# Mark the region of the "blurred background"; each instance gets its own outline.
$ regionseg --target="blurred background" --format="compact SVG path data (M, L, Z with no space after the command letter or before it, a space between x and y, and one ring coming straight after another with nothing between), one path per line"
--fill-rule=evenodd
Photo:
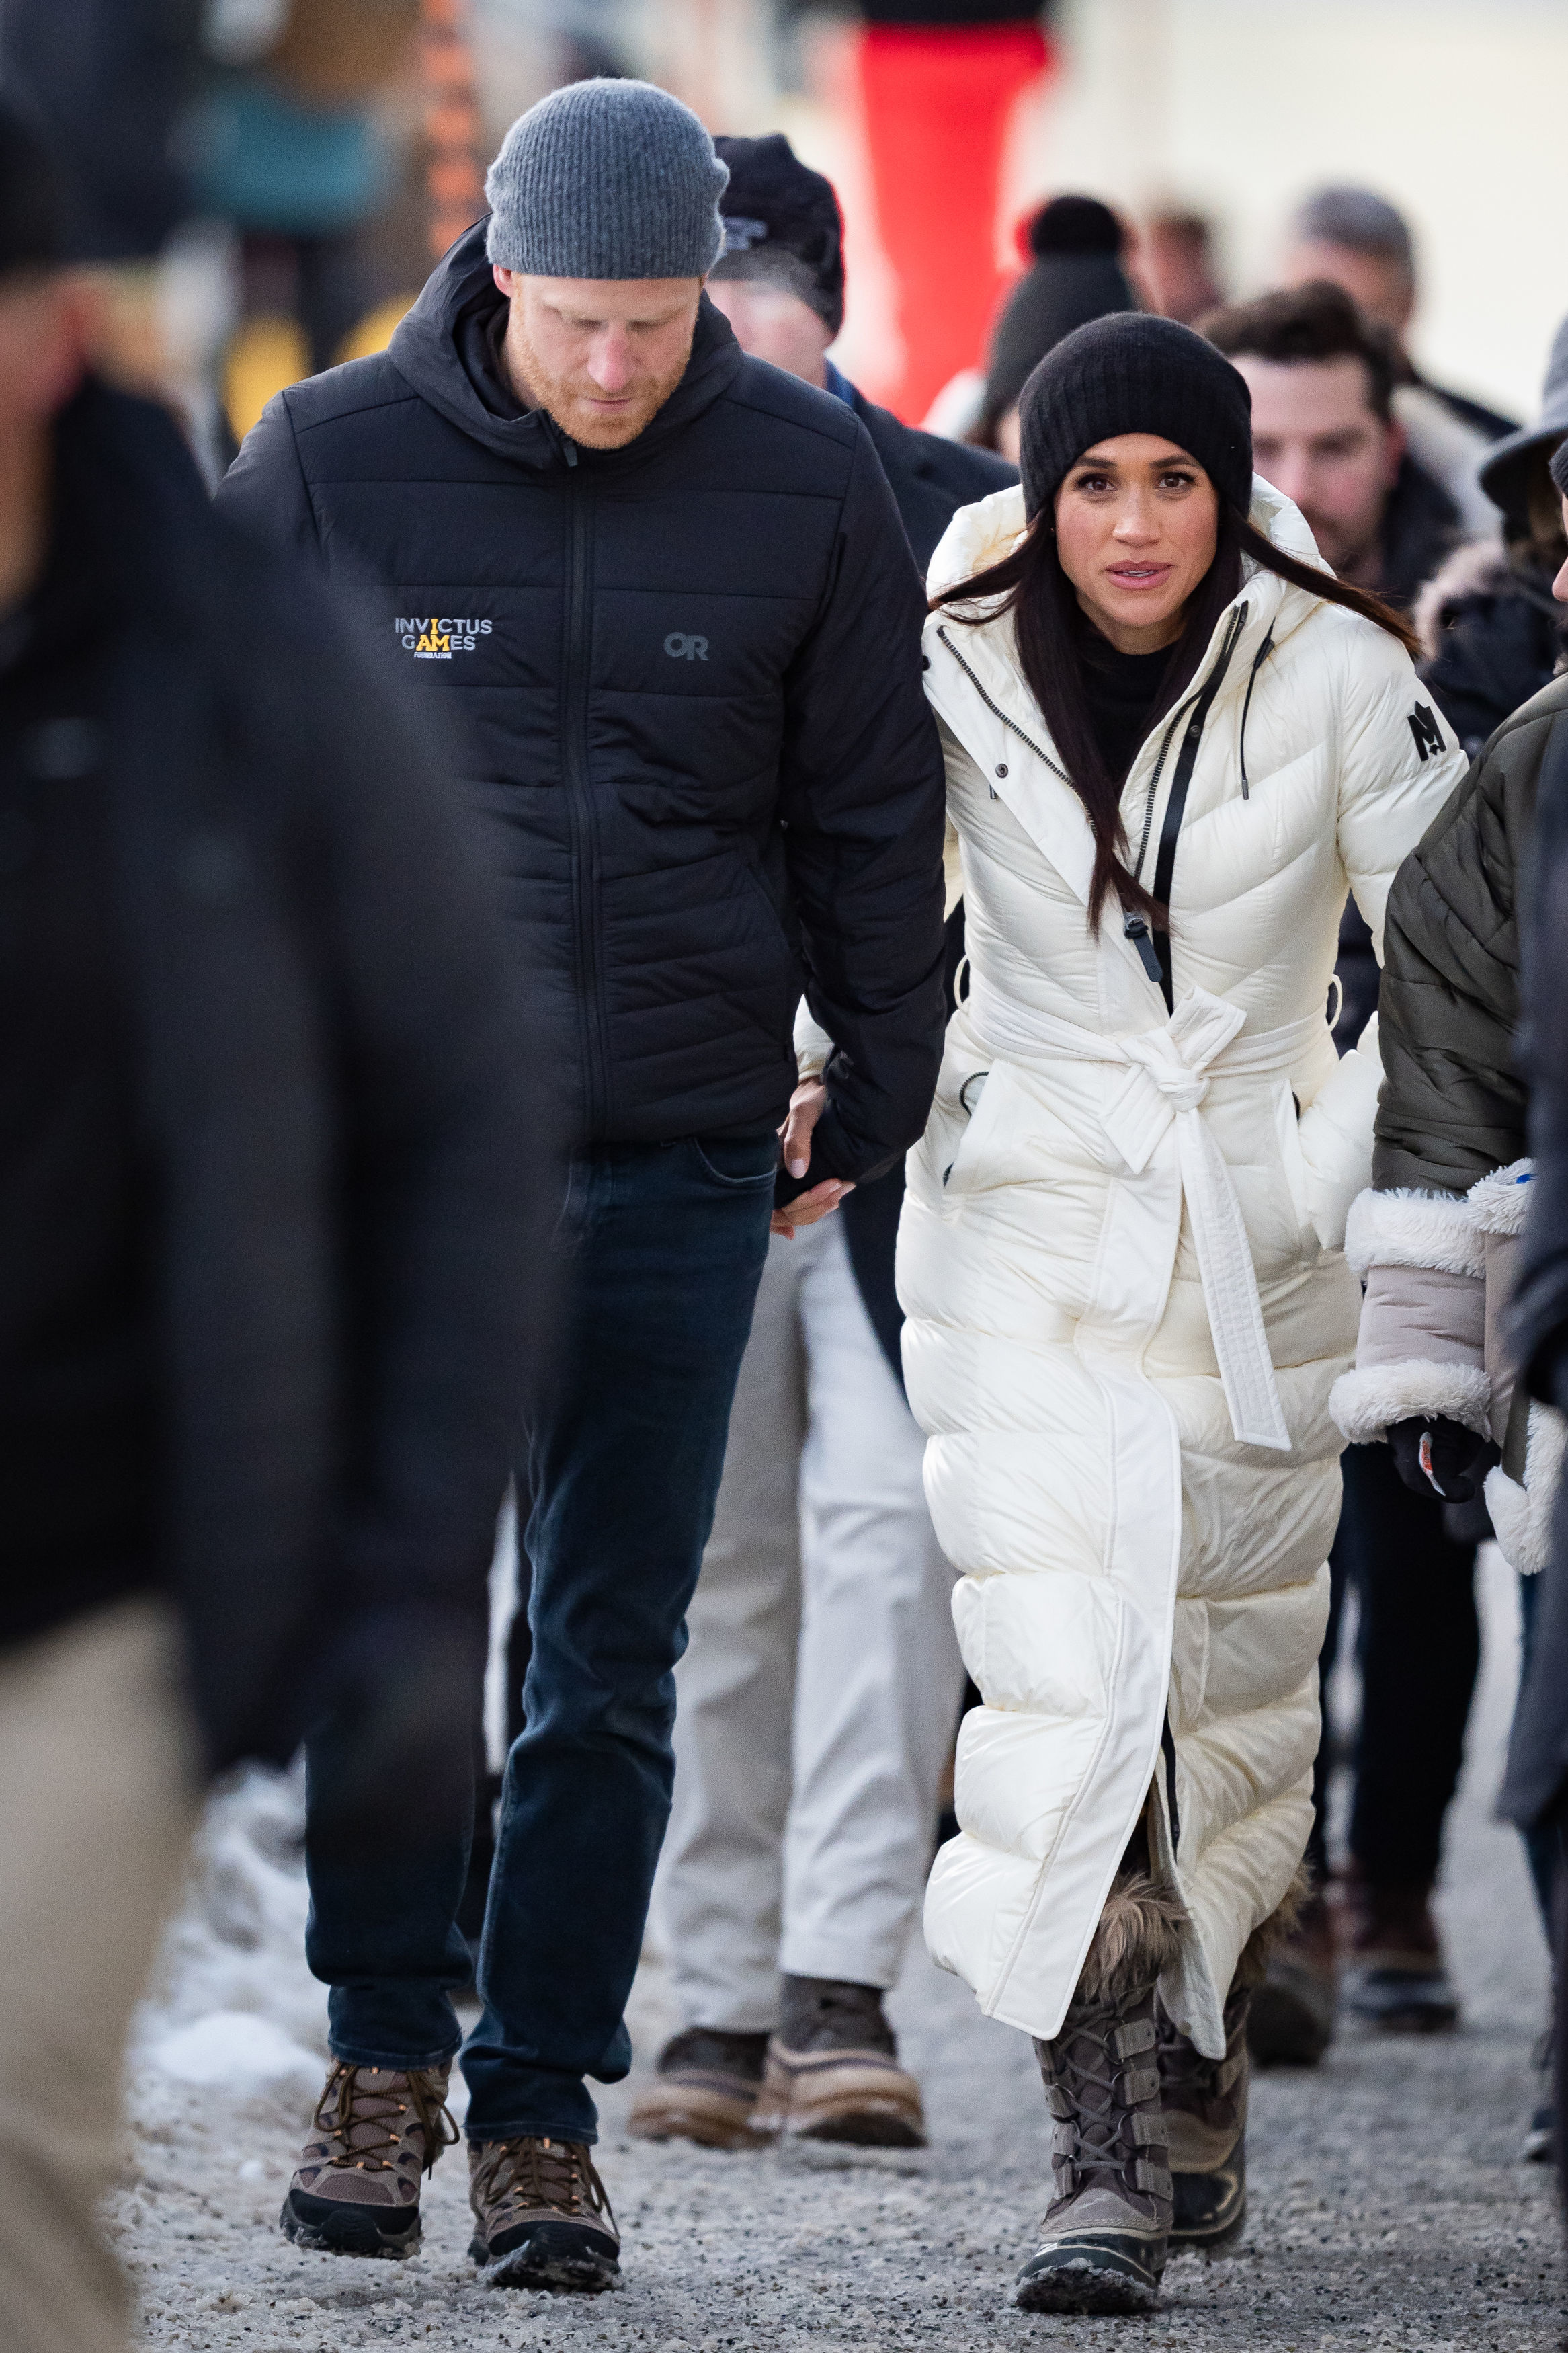
M103 281L107 334L122 372L160 382L180 400L215 474L272 392L306 372L383 345L434 258L482 207L482 168L512 118L549 88L588 74L637 73L672 88L717 132L787 131L801 156L833 177L846 212L848 309L836 359L866 393L917 424L982 354L1001 293L1023 267L1018 227L1041 198L1068 188L1105 198L1121 214L1142 299L1183 316L1271 282L1293 204L1325 181L1374 187L1405 212L1417 242L1418 306L1410 343L1416 365L1512 417L1534 407L1552 326L1563 311L1561 143L1547 115L1568 83L1568 10L1560 0L1062 0L1044 9L938 0L873 0L861 9L799 0L2 0L0 76L26 91L73 154L81 197L74 250Z

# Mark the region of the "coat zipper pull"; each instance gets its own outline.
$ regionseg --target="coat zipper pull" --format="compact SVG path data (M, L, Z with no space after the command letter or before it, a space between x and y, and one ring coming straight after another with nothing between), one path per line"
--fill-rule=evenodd
M1140 914L1135 913L1125 917L1124 935L1134 943L1146 975L1157 987L1162 981L1162 968L1145 919Z
M575 444L569 437L562 436L563 453L568 469L575 469L578 464L578 451Z

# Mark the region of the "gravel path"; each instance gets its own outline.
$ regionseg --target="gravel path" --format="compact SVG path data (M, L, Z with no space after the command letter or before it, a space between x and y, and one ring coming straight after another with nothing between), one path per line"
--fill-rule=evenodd
M1243 2251L1213 2265L1184 2257L1167 2271L1164 2310L1149 2323L1030 2319L1012 2309L1007 2284L1039 2215L1047 2136L1042 2098L1025 2038L979 2018L965 1989L913 1955L893 2004L904 2051L925 2083L934 2147L925 2157L825 2167L784 2151L729 2156L626 2140L627 2086L606 2094L601 2162L625 2232L625 2288L591 2303L482 2291L471 2280L462 2152L447 2156L429 2187L423 2252L405 2264L359 2263L297 2252L276 2233L275 2218L310 2096L320 2000L279 1942L299 1899L289 1872L243 1863L240 1830L217 1822L134 2077L132 2145L111 2223L139 2281L146 2343L195 2353L415 2345L443 2353L505 2347L661 2353L907 2352L1120 2344L1269 2353L1456 2347L1472 2353L1541 2353L1560 2342L1561 2241L1550 2174L1516 2158L1531 2090L1530 2051L1544 2006L1545 1959L1515 1838L1489 1820L1513 1682L1514 1603L1509 1574L1494 1562L1484 1578L1487 1650L1464 1790L1450 1836L1442 1915L1467 2011L1462 2033L1425 2042L1342 2036L1320 2072L1259 2081L1249 2134L1253 2221ZM657 1965L640 1978L632 2026L645 2061L668 2023ZM282 1831L263 1822L258 1845L280 1852ZM225 2075L206 2088L178 2077Z

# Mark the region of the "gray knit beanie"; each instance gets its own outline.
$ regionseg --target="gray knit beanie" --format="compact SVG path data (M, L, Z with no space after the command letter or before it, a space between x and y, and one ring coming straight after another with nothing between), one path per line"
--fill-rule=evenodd
M698 116L666 90L637 80L601 79L570 84L542 99L513 123L486 178L486 194L491 208L485 249L492 263L531 275L592 280L673 279L706 275L724 244L717 204L729 176Z

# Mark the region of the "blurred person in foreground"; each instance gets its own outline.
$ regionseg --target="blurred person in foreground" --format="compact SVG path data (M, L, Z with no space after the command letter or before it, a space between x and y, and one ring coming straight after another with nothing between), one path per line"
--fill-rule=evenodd
M746 356L702 285L724 242L717 206L728 176L698 118L652 86L605 79L558 90L514 123L488 177L491 216L452 246L384 353L294 386L271 404L219 492L219 505L308 553L444 712L453 693L475 723L469 781L537 977L533 1016L570 1100L573 1158L557 1243L565 1275L561 1344L528 1433L532 1653L507 1773L478 1976L485 2010L465 2051L474 2256L489 2284L595 2291L616 2278L620 2237L591 2155L598 2121L585 2079L620 2081L632 2062L625 2015L671 1795L675 1668L721 1477L729 1413L771 1231L815 1222L902 1155L926 1117L942 1029L942 764L919 673L920 582L869 436L847 404ZM449 1997L469 1965L453 1917L469 1825L453 1818L448 1868L382 1873L370 1905L360 1872L311 1867L316 1969L331 1982L331 2050L356 2071L416 2067L440 2085L461 2039ZM342 2253L396 2252L416 2213L322 2212L305 2157L283 2227ZM821 1079L799 1085L792 1028L802 992L838 1047Z
M1550 461L1568 433L1568 323L1565 318L1552 341L1539 420L1493 445L1480 469L1479 484L1501 516L1500 532L1455 550L1420 593L1412 617L1423 643L1422 676L1472 758L1507 717L1552 679L1563 654L1566 619L1553 586L1568 551Z
M355 1853L368 1887L394 1845L415 1851L468 1786L469 1686L484 1666L486 1578L537 1279L542 1076L516 1016L490 886L383 681L342 646L317 593L215 519L185 446L162 410L105 389L83 371L84 314L55 264L49 164L10 109L0 110L0 951L6 1015L0 1050L0 1453L7 1564L0 1630L0 2332L12 2353L108 2353L126 2343L123 2287L93 2216L116 2157L121 2062L132 2010L176 1889L204 1778L248 1757L281 1765L313 1725L339 1758L331 1784L311 1787L310 1835L318 1852ZM401 1788L395 1832L377 1809L383 1782ZM374 2168L385 2136L374 2129L355 2155Z
M1351 1446L1384 1442L1401 1478L1415 1493L1464 1504L1483 1489L1500 1550L1519 1574L1528 1682L1563 1434L1550 1383L1542 1404L1520 1382L1507 1318L1535 1168L1529 1155L1530 1086L1514 1051L1521 1010L1521 955L1539 801L1568 787L1568 679L1542 683L1504 724L1395 879L1385 920L1381 1035L1384 1076L1378 1108L1373 1187L1352 1206L1346 1254L1365 1281L1355 1368L1336 1383L1330 1408ZM1538 1900L1551 1936L1557 1837L1526 1810L1527 1844ZM1526 2156L1549 2154L1552 2116L1544 2102L1527 2134ZM1552 583L1560 603L1568 602L1568 561ZM1568 480L1568 449L1551 459L1558 478ZM1563 493L1547 475L1563 530ZM1415 1718L1405 1730L1420 1745Z
M1024 383L1046 353L1066 334L1100 316L1141 307L1123 262L1127 232L1111 208L1094 198L1068 193L1042 205L1018 229L1018 242L1026 267L1005 295L993 328L984 366L963 370L940 391L925 421L929 431L997 452L1016 467L1018 457L1018 405Z
M1292 290L1324 280L1341 287L1367 319L1392 338L1396 370L1395 413L1421 465L1441 482L1459 508L1468 530L1486 527L1490 518L1475 477L1489 445L1514 430L1514 420L1457 391L1433 384L1415 367L1407 342L1419 295L1414 240L1407 221L1386 199L1365 188L1335 185L1316 192L1297 209L1288 231L1279 282Z
M1346 1582L1357 1588L1363 1694L1350 1837L1352 1909L1351 2005L1373 2026L1407 2031L1453 2027L1458 2016L1430 1906L1445 1814L1456 1787L1479 1648L1472 1585L1479 1506L1465 1525L1435 1496L1410 1493L1385 1450L1352 1445L1343 1455L1344 1505L1331 1560L1333 1599L1320 1670L1326 1689L1336 1656ZM1333 570L1405 609L1456 535L1459 517L1445 492L1412 460L1392 408L1395 363L1386 332L1369 323L1342 288L1323 281L1227 307L1205 321L1205 333L1231 358L1252 389L1255 460L1259 473L1299 505ZM1330 1757L1326 1741L1319 1756L1309 1861L1317 1887L1254 2005L1250 2031L1258 2059L1313 2064L1331 2036L1340 1993L1337 1936L1327 1896L1326 1809ZM1380 972L1368 924L1352 900L1341 921L1335 1042L1346 1053L1374 1027ZM1422 761L1447 756L1444 733L1429 704L1417 703L1412 723Z
M931 1532L921 1477L923 1441L902 1393L893 1254L905 1183L901 1162L853 1191L834 1219L772 1241L736 1394L714 1525L689 1617L690 1645L677 1674L676 1794L655 1903L684 2025L631 2110L633 2133L733 2146L778 2129L816 2139L910 2147L925 2139L920 2085L898 2061L881 1996L896 1981L929 1866L939 1778L950 1755L963 1680L951 1614L952 1575ZM844 316L842 224L835 191L777 136L715 142L731 178L721 203L727 244L708 285L744 350L835 396L867 426L921 570L955 510L1016 480L1004 459L911 429L865 399L826 356Z

